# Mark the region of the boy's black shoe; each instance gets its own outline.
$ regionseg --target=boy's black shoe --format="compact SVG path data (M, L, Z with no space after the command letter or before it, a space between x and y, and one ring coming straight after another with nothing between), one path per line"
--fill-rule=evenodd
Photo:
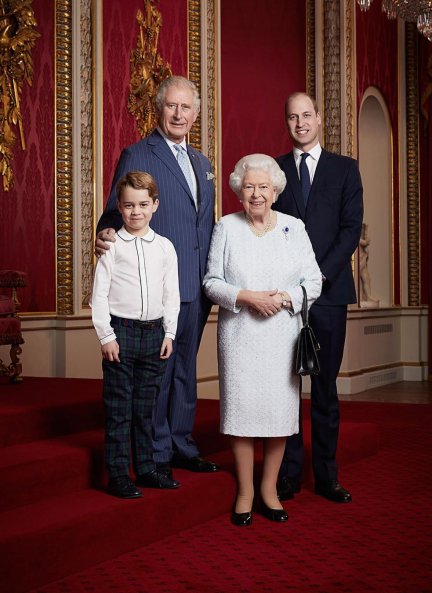
M121 498L128 499L132 499L142 497L142 492L138 489L132 481L129 476L119 476L121 477L110 478L107 488L107 492L112 495Z
M136 485L138 486L154 488L165 489L174 489L179 487L180 483L177 481L172 479L168 476L163 473L161 473L155 469L153 471L137 476Z

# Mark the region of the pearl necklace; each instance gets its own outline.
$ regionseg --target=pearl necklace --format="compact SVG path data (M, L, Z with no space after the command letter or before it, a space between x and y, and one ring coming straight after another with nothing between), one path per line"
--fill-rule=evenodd
M264 236L271 228L272 224L272 212L270 212L269 218L263 230L260 231L255 228L257 227L254 226L252 218L247 214L245 213L246 220L248 225L250 229L253 233L256 236L260 238Z

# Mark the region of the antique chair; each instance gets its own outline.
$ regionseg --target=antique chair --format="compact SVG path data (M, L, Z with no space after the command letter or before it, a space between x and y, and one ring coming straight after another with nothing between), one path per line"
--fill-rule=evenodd
M10 352L11 363L7 366L0 357L0 375L6 375L14 383L21 382L22 367L18 357L22 351L21 346L24 342L21 332L21 322L16 313L20 309L20 304L17 297L17 288L25 286L26 273L10 270L0 270L0 291L4 294L6 288L9 295L0 294L0 345L11 345Z

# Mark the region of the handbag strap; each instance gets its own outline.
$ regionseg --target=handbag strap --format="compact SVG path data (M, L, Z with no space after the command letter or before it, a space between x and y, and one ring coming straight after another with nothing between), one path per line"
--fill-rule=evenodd
M303 292L302 314L301 312L302 318L303 326L307 326L308 324L308 316L307 297L307 293L305 288L302 284L301 288Z

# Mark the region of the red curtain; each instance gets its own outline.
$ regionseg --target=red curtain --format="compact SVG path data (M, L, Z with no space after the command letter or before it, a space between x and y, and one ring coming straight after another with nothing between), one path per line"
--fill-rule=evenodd
M222 215L241 209L237 199L228 186L228 178L238 160L245 155L258 152L278 156L289 151L292 147L285 128L284 113L284 104L287 96L294 91L304 91L306 84L306 2L302 0L274 0L265 3L259 0L250 0L246 3L221 0L221 53L222 157Z

